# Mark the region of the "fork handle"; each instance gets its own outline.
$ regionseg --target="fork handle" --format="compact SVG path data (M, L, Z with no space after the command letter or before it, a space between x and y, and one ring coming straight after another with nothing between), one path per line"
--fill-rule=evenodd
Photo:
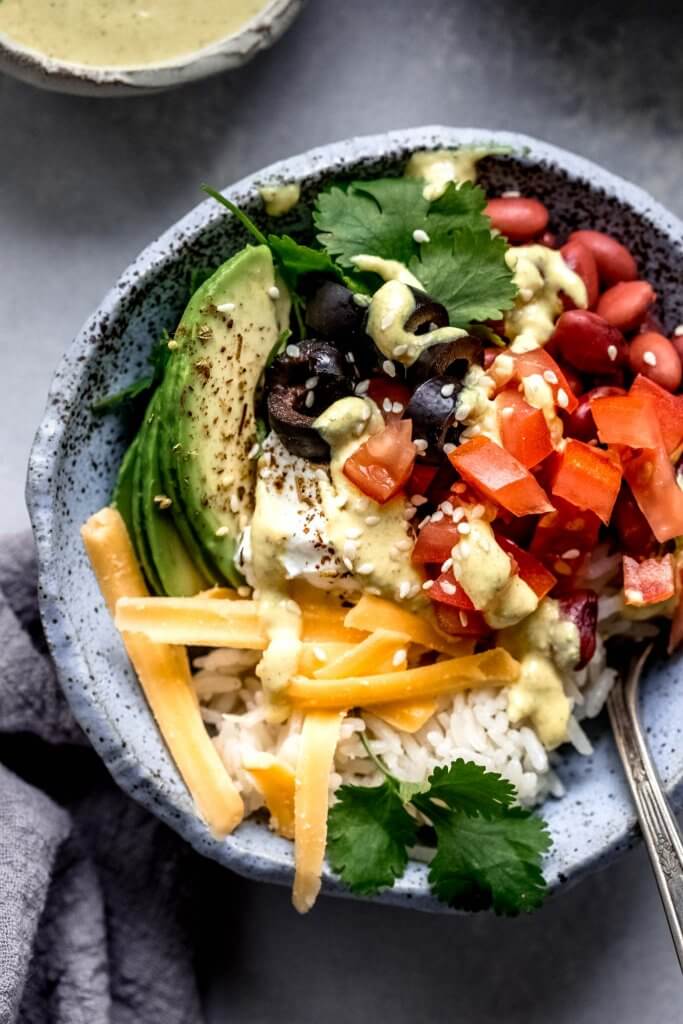
M640 725L637 703L637 681L644 657L633 671L634 679L625 684L618 678L608 699L608 709L617 746L636 807L638 815L681 969L683 972L683 837L665 796Z

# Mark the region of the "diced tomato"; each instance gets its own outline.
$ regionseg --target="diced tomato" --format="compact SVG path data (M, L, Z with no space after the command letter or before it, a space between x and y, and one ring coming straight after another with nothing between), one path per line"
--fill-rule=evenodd
M657 540L661 543L683 534L683 493L677 483L673 466L662 442L659 446L653 449L646 449L629 459L624 459L624 476L638 505L648 522Z
M420 530L411 556L414 564L443 564L451 555L452 548L463 538L458 532L457 527L450 518L446 517L439 522L430 522Z
M543 562L545 566L560 577L562 582L569 584L582 568L588 555L596 545L600 529L600 520L593 512L586 510L582 511L557 497L556 502L556 511L544 516L538 521L530 547L530 552Z
M446 633L457 636L472 636L481 637L491 632L482 614L475 611L467 611L436 601L433 606L438 626Z
M390 415L401 415L401 413L395 413L391 410L384 408L384 402L386 398L391 404L398 403L404 408L408 405L411 397L411 390L402 382L385 376L370 378L367 394L378 406L386 418Z
M414 445L411 439L412 425L410 420L391 419L381 431L371 437L354 452L344 465L344 473L362 492L382 505L401 491L412 473L416 454Z
M613 514L612 523L618 535L621 548L627 553L635 557L645 557L651 554L656 546L656 540L648 522L638 506L628 486L622 485Z
M672 394L640 373L635 379L631 387L631 395L649 395L653 400L657 419L661 428L664 442L668 455L672 454L683 444L683 396Z
M553 496L558 496L580 509L593 511L605 524L609 523L613 507L620 489L622 474L621 467L613 454L573 439L568 439L563 452L559 455L552 485Z
M652 399L644 393L633 393L622 396L597 397L591 401L590 407L600 441L606 444L623 445L634 448L653 448L659 443L660 431Z
M515 357L516 371L520 379L533 375L540 375L550 386L556 403L558 407L570 413L576 408L578 401L567 379L557 362L544 349L540 348L526 353L520 354Z
M547 423L542 410L532 407L516 390L506 389L497 396L496 403L498 410L498 419L503 446L524 466L529 469L533 468L553 451L553 447Z
M500 533L496 533L496 539L501 548L514 560L519 576L534 592L540 600L550 592L557 581L555 576L538 560L532 555Z
M624 597L625 603L629 605L642 606L662 602L672 597L675 591L674 568L671 553L661 557L638 561L627 555L623 555Z
M466 611L476 611L475 607L463 587L454 577L452 570L440 574L429 591L429 596L433 601L453 606Z
M478 436L457 447L449 456L451 462L463 478L481 491L488 497L516 516L548 512L553 508L543 490L526 468L506 450L486 437Z
M426 496L429 489L438 471L438 467L427 463L416 461L414 468L406 489L409 495L419 495Z

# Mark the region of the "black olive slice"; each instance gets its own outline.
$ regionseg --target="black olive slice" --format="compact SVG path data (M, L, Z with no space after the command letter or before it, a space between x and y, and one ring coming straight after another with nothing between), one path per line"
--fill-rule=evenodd
M440 343L431 346L422 352L411 368L412 375L416 381L423 382L434 376L447 375L462 381L472 365L483 365L483 344L480 339L469 336L464 336L453 341Z
M271 427L278 435L283 444L292 454L314 461L323 461L329 459L329 447L313 426L316 416L308 414L305 403L308 390L304 384L294 385L275 384L268 393L267 404L268 414Z
M283 353L274 360L266 375L266 390L276 385L300 385L311 381L309 388L315 391L315 409L321 411L334 401L351 393L358 376L357 368L346 360L343 354L333 345L328 342L308 339L300 342L293 347L296 354Z
M360 338L364 333L364 324L367 310L355 302L352 291L338 282L325 281L308 301L306 307L305 322L314 334L321 338L338 342L343 348L346 343Z
M413 437L427 441L428 447L426 455L428 459L440 456L444 445L449 439L449 432L453 426L457 397L462 385L461 381L454 377L434 377L421 384L414 392L404 412L404 417L413 421Z
M416 304L415 309L405 323L404 327L406 331L417 335L427 333L434 327L440 328L448 326L449 320L446 308L421 290L411 288Z

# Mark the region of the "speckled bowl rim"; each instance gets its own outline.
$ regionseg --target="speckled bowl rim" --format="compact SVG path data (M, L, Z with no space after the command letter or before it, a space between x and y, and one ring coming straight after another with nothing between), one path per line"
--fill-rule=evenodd
M250 878L289 885L292 877L291 857L265 855L257 849L259 840L242 844L241 834L247 823L224 841L210 836L203 822L150 779L141 763L126 761L123 739L112 721L87 696L79 681L90 674L85 654L68 638L76 629L58 599L56 565L61 555L51 542L59 454L64 442L63 410L78 402L79 369L92 354L91 337L104 317L113 322L124 294L176 259L180 248L224 215L215 203L205 200L139 254L82 329L62 359L49 392L46 409L30 455L27 484L27 503L37 543L40 608L47 639L71 708L117 782L139 802L182 835L199 852ZM383 157L397 157L413 149L493 143L510 147L531 163L561 168L573 181L578 179L631 207L641 219L648 220L683 251L683 223L641 189L583 158L557 147L522 134L471 128L451 128L436 125L355 138L325 145L258 170L224 191L237 204L253 200L258 182L299 180L328 171L342 176L346 166ZM601 846L578 857L568 879L550 857L546 873L551 893L602 865L636 841L635 814L631 809L620 832ZM405 875L394 887L373 898L379 902L404 905L431 912L449 912L428 891L425 866L411 862ZM675 810L683 808L683 772L671 779L667 791ZM323 892L344 896L351 895L326 866L323 875Z
M52 58L14 41L5 34L0 34L0 69L31 84L56 91L83 93L102 96L155 92L181 85L241 66L262 50L268 48L283 34L300 12L307 0L269 0L266 6L237 31L221 38L198 50L190 51L157 63L123 68L93 66Z

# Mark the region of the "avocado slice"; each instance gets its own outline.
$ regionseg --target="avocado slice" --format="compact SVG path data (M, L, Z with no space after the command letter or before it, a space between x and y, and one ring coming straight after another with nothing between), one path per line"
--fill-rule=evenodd
M237 539L253 513L255 482L255 461L247 457L256 440L255 396L267 359L289 321L289 299L284 285L276 280L271 251L265 246L248 246L222 265L197 291L186 308L175 336L177 347L172 353L161 390L163 478L174 478L181 509L204 552L222 575L235 586L243 581L233 562Z
M145 418L136 438L137 444L137 451L132 472L132 489L131 512L132 535L134 546L151 590L158 595L163 596L164 592L160 579L155 567L145 529L143 511L143 492L142 461L140 454L145 441L145 433L149 413L149 409L145 414Z
M133 520L132 509L134 497L134 475L138 449L139 435L136 435L126 451L120 466L112 498L112 504L120 513L131 537L133 540Z
M141 490L139 497L143 531L150 558L161 585L162 591L168 596L192 596L208 586L209 582L194 564L175 526L169 506L163 508L158 499L168 497L163 493L157 458L159 431L158 401L156 393L150 403L140 437L138 459L140 466Z

